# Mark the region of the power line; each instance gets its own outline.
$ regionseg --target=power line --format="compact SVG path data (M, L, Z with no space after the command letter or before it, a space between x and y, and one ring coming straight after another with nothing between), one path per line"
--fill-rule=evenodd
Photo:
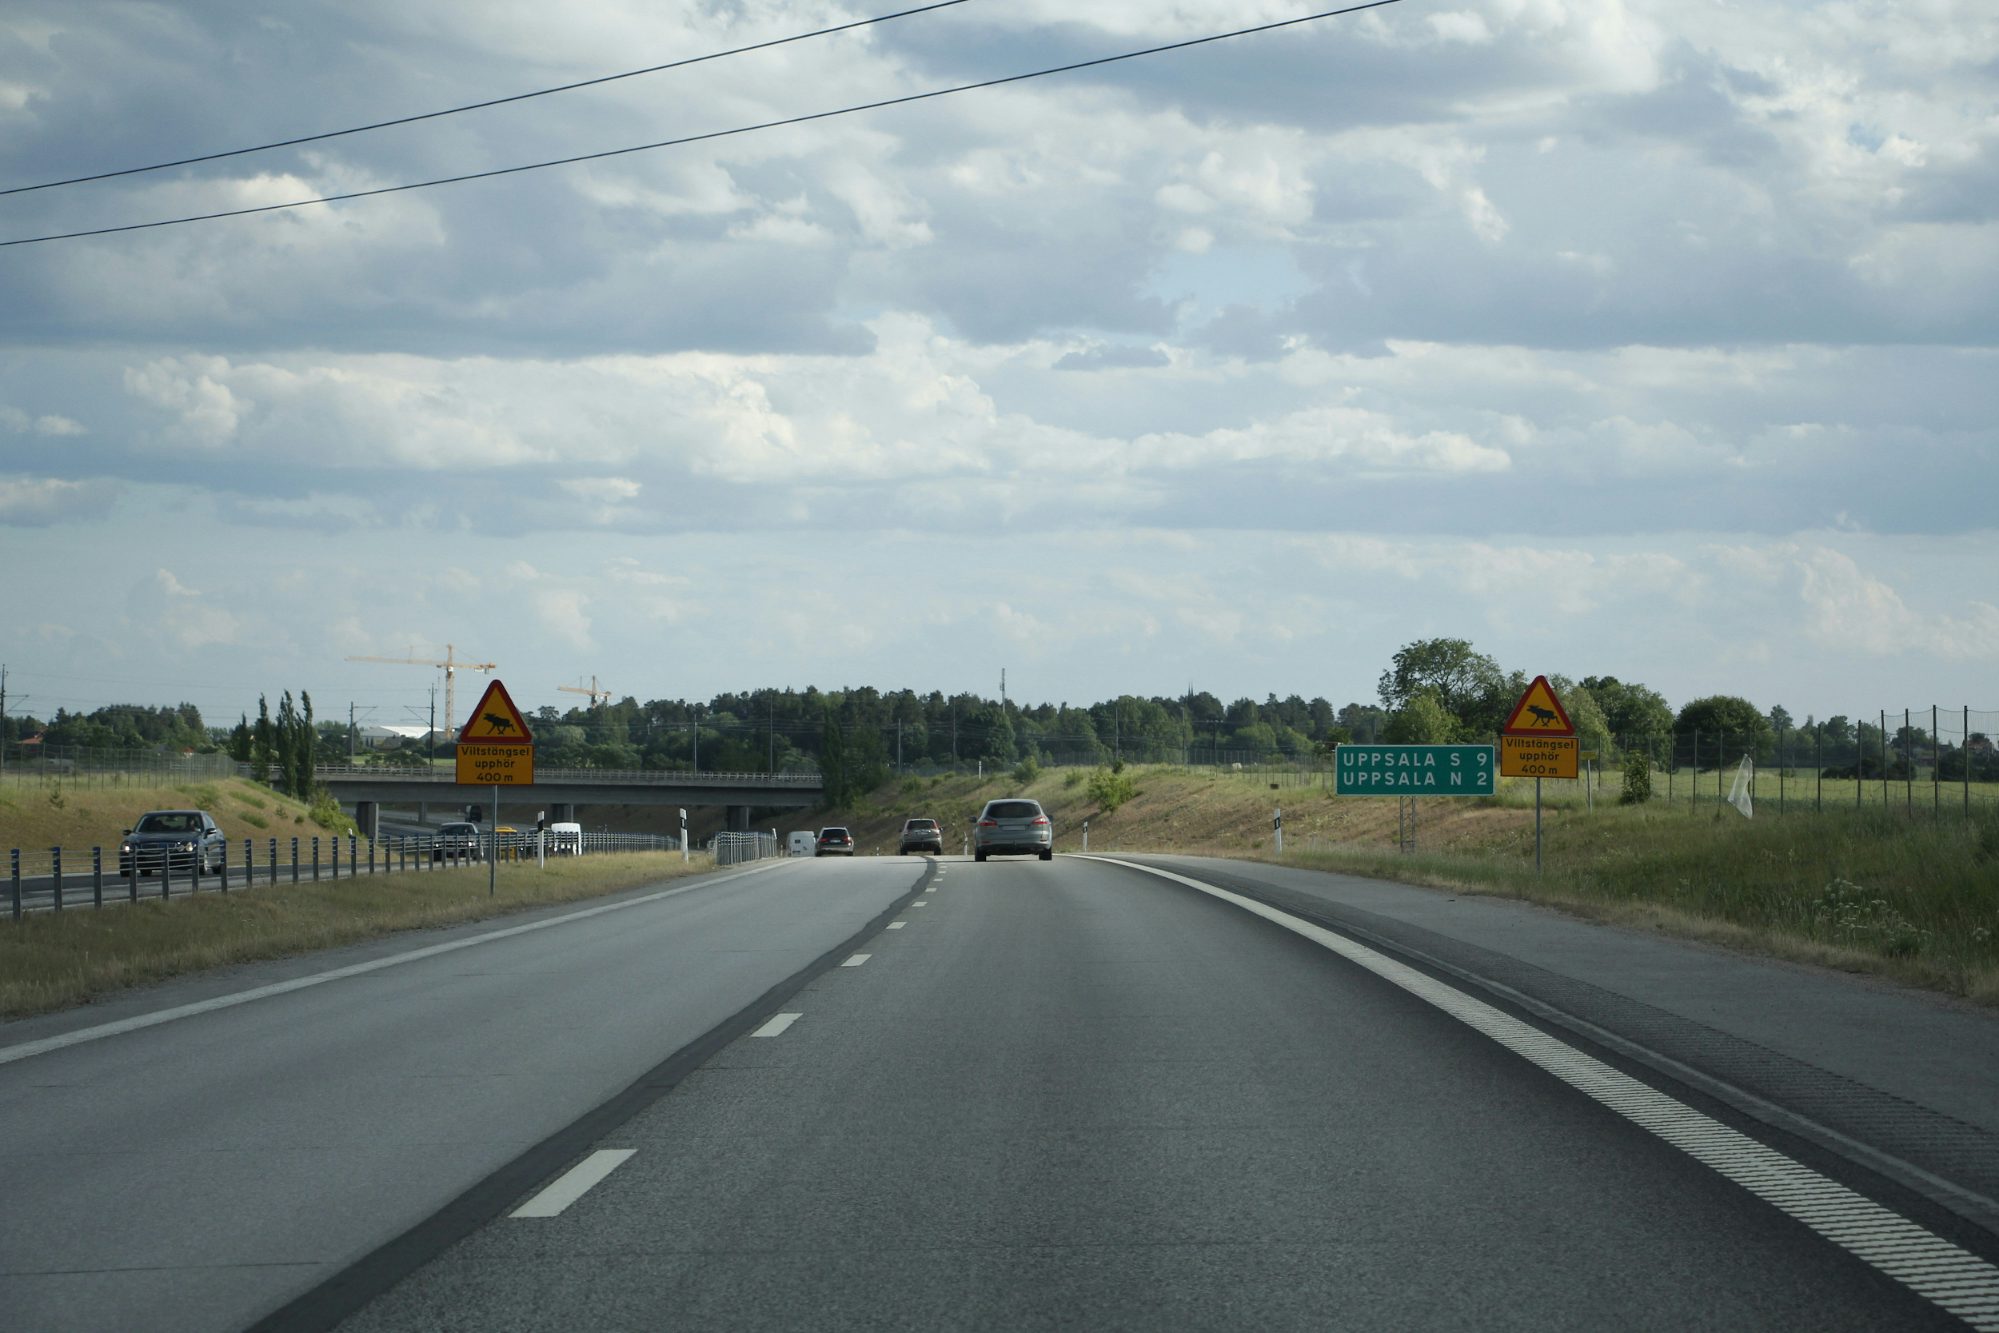
M1401 0L1370 0L1362 4L1033 71L727 129L638 145L422 181L285 202L138 223L0 241L0 248L138 231L329 204L503 176L732 137L944 97L1087 69L1301 25L1394 4Z
M261 144L156 163L28 185L0 188L0 196L39 191L202 163L343 137L489 108L699 64L861 28L961 4L967 0L938 0L937 3L643 68L459 106Z

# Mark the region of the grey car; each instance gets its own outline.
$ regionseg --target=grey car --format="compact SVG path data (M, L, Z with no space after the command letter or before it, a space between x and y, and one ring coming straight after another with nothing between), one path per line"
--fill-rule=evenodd
M213 873L222 865L226 852L226 838L209 813L198 810L163 810L144 813L131 829L127 830L120 846L120 873L148 875L163 869L192 873L198 865L201 874Z
M918 817L907 819L900 833L898 855L906 855L913 851L926 851L938 855L942 855L942 831L936 819Z
M1004 798L988 802L977 819L974 831L974 860L982 862L994 854L1038 855L1044 861L1052 859L1052 823L1037 801L1027 798Z

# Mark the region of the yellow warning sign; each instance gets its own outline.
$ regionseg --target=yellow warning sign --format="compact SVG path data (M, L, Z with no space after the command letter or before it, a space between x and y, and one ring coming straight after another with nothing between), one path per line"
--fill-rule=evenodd
M531 747L533 743L532 735L522 715L499 680L495 679L490 684L459 734L460 745L470 742L492 745Z
M1500 739L1500 772L1502 776L1575 779L1579 777L1579 738L1550 735L1538 737L1503 735Z
M460 742L455 751L456 782L462 785L531 785L534 781L534 749L532 745L476 743Z
M1501 733L1510 736L1573 736L1575 730L1565 710L1544 676L1537 676L1520 698Z

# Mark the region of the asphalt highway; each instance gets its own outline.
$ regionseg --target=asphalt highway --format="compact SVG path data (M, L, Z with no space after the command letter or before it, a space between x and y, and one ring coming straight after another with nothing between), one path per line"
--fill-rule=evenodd
M1659 1079L1616 1064L1343 939L1140 867L1063 856L1053 862L872 859L789 862L618 901L616 909L477 943L478 930L425 938L464 947L16 1059L24 1041L74 1038L81 1018L0 1029L0 1306L19 1327L458 1329L695 1328L1701 1328L1926 1329L1999 1318L1993 1238ZM410 950L404 942L215 980L90 1018L134 1017Z

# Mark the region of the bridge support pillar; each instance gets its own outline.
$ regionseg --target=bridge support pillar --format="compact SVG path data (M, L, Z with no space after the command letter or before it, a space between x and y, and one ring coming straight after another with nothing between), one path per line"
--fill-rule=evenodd
M750 832L751 807L745 806L727 806L726 822L728 830L732 832Z
M574 803L550 803L548 818L551 822L576 822L575 807Z
M355 819L359 829L359 836L371 840L377 839L379 835L380 819L380 805L377 801L368 800L355 802Z
M427 822L427 802L418 802L416 806L416 821L419 825Z

